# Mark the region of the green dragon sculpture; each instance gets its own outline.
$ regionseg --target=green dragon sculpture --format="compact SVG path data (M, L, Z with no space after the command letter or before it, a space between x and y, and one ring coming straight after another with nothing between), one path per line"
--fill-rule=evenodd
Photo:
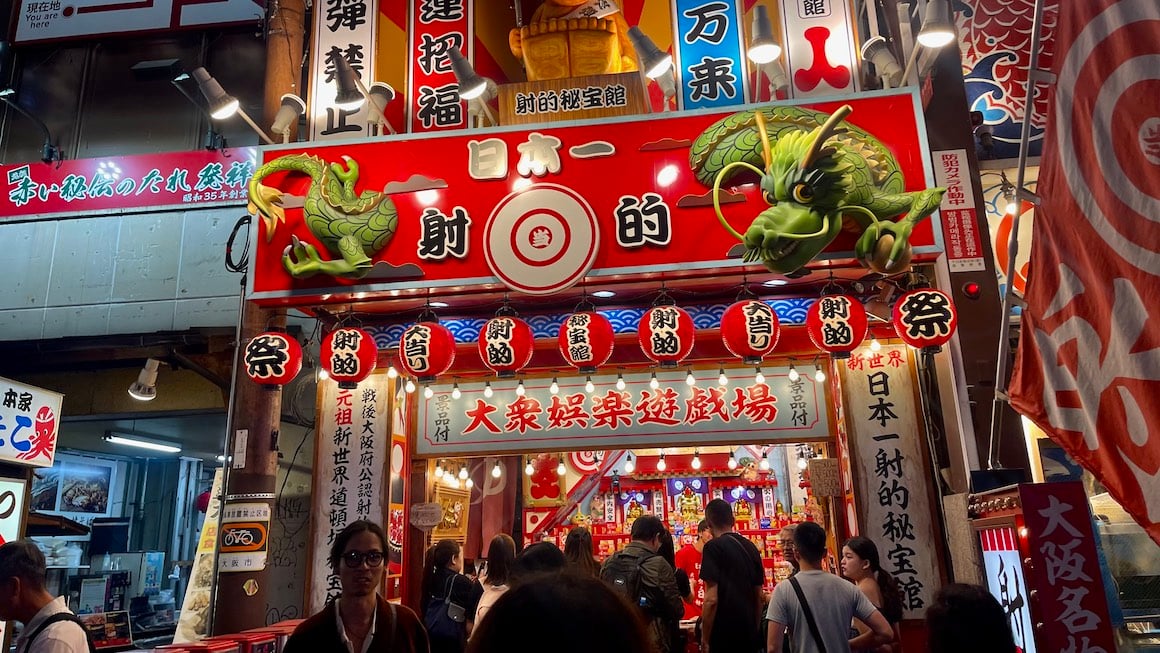
M330 253L341 258L333 260L323 260L316 247L293 236L282 257L283 266L295 278L305 278L321 273L341 278L358 279L369 273L373 266L372 258L386 246L396 231L398 220L396 206L385 193L367 190L356 196L354 188L359 178L359 164L349 157L343 157L345 163L327 163L314 155L298 154L280 157L261 166L253 175L248 186L249 212L262 218L266 225L267 243L271 240L278 225L285 222L282 191L260 183L269 174L286 171L308 175L312 179L303 208L304 222L312 234L320 240Z
M911 255L909 237L914 225L937 210L945 191L944 187L904 193L904 180L897 161L875 137L855 125L839 126L853 109L845 104L831 115L796 107L772 107L733 114L708 127L691 146L690 165L700 183L713 186L714 209L722 225L746 246L745 262L760 260L770 271L793 275L821 253L850 221L863 231L854 249L859 262L878 272L893 274L906 271ZM759 175L761 194L770 207L759 213L742 236L729 224L720 210L720 185L746 169ZM896 223L892 218L905 213Z

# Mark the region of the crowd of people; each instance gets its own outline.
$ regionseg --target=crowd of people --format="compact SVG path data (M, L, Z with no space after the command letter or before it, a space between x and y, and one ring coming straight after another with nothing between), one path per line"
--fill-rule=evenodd
M792 574L769 595L763 591L762 561L756 546L734 531L734 518L729 503L716 499L708 503L695 540L676 552L672 535L658 517L644 516L633 521L630 545L599 563L594 554L591 534L580 526L569 532L564 551L544 541L518 550L509 534L495 535L474 577L465 575L462 547L450 539L437 542L425 553L420 615L379 595L387 540L380 526L370 521L354 521L335 537L328 559L340 582L341 596L301 623L285 644L284 653L515 653L549 651L556 653L679 653L696 647L703 653L899 653L902 601L897 582L881 568L875 543L863 537L852 537L841 549L842 578L824 570L827 533L810 521L782 529L779 542ZM63 602L45 591L45 556L27 540L0 545L0 618L25 624L16 646L17 653L82 653L92 648L83 625ZM926 613L929 653L1016 652L1005 612L983 587L954 584L943 587Z

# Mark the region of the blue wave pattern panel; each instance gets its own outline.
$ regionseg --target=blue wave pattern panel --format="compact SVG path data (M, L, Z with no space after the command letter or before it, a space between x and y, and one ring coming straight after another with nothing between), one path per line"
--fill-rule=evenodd
M808 310L816 300L812 298L791 298L765 301L774 309L782 325L800 325L805 323ZM553 339L558 337L560 327L570 313L557 313L520 316L531 326L535 338ZM623 308L597 311L608 318L616 334L635 333L640 320L647 308ZM446 319L439 322L450 330L458 344L469 344L477 342L480 331L487 320L482 318ZM722 316L729 304L714 304L710 305L682 306L691 316L697 329L719 328ZM403 333L412 323L365 327L373 334L377 346L381 349L396 347Z

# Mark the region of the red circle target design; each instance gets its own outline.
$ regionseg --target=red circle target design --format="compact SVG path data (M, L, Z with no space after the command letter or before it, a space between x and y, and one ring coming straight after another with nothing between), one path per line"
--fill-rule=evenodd
M601 464L601 460L597 456L597 452L591 451L575 451L569 453L569 461L572 468L579 472L587 474L599 471Z

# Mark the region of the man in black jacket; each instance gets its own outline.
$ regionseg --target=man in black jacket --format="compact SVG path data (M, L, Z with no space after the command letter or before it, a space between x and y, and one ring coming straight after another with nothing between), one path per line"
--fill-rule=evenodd
M730 504L720 499L715 499L706 504L705 514L714 538L704 545L701 576L706 588L702 609L702 653L755 653L761 648L760 626L764 577L761 556L751 541L734 532L735 521Z
M632 540L625 549L608 557L601 568L601 578L626 595L629 601L641 607L644 612L652 639L660 653L670 653L671 645L670 633L675 629L684 612L684 604L677 587L674 568L656 553L666 532L660 519L650 514L635 519L630 532Z

